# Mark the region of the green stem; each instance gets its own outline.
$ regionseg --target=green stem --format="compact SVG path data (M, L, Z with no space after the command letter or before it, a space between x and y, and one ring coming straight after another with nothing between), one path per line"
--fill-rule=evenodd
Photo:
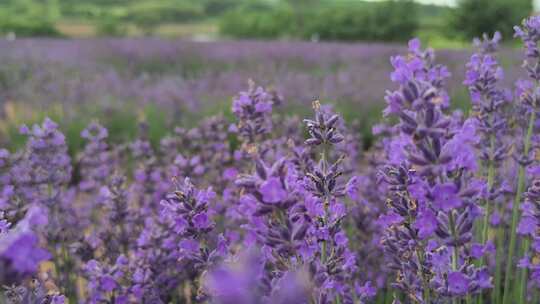
M518 181L516 193L512 208L512 217L510 235L510 241L507 258L503 294L503 304L510 304L510 298L511 292L510 288L513 271L514 268L513 261L516 243L516 229L519 216L519 207L525 184L525 166L520 164L518 174ZM530 147L530 142L536 117L535 111L531 111L528 128L524 142L524 155L528 155Z
M420 276L422 280L423 286L423 299L425 303L430 303L430 294L429 283L426 277L425 276L422 266L420 266ZM422 265L423 265L424 257L422 253L422 250L418 249L416 251L417 257L419 261L419 265Z
M321 261L323 264L326 260L326 256L327 246L326 241L323 241L321 245Z
M494 183L495 177L495 167L493 159L491 157L495 150L495 135L491 133L490 140L490 158L488 161L487 186L488 193L490 193ZM491 214L491 204L493 203L486 199L485 204L485 212L482 226L481 239L481 244L485 244L487 242L489 234L489 218ZM478 304L483 304L483 298L482 294L479 294L478 299ZM480 262L480 266L484 266L486 263L486 258L483 256ZM471 303L468 300L467 303Z
M458 266L459 248L456 246L453 247L452 256L452 270L457 272ZM453 212L450 212L449 217L449 224L452 235L453 238L456 239L456 234L457 236L455 223L454 216ZM452 303L454 304L458 304L459 300L456 298L452 298Z
M540 301L540 294L538 290L536 288L533 292L532 299L532 303L539 303Z
M504 250L503 252L504 247L505 231L503 224L501 223L497 229L496 250L496 258L497 264L496 262L495 279L495 287L492 291L492 303L498 304L502 301L501 295L502 275L503 263L500 262L504 257ZM503 214L502 212L499 214Z
M487 199L485 203L486 206L483 223L482 228L482 244L485 244L487 242L489 229L489 218L491 211L491 202ZM496 172L493 160L490 158L488 167L487 184L487 188L489 194L493 186ZM495 136L491 134L490 140L491 144L490 145L490 151L493 152L495 148ZM486 264L485 263L485 258L482 258L482 265Z
M528 273L528 269L524 266L521 270L519 282L520 286L519 295L519 304L524 304L526 300L527 279ZM530 243L529 239L524 239L522 246L523 246L523 254L527 254L529 250Z
M394 298L392 293L388 289L385 291L385 295L384 304L388 304L392 303L393 299Z

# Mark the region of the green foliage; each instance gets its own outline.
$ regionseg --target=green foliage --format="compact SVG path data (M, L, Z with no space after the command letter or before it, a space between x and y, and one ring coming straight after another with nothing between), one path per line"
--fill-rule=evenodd
M9 33L13 33L19 37L42 36L60 36L60 34L54 26L53 24L45 20L31 20L24 18L0 18L0 33L4 35Z
M532 10L532 0L460 0L457 7L449 18L449 24L459 37L470 39L481 35L484 33L491 33L495 31L500 31L504 37L509 38L513 37L513 26L520 23L521 19L529 15Z
M108 17L101 20L97 23L96 28L96 33L100 36L113 37L117 37L126 36L127 32L127 28L125 24L124 24L117 18L112 17Z
M388 1L381 3L368 3L359 2L355 4L341 2L322 2L318 0L302 0L305 4L299 7L298 2L290 0L288 6L266 4L266 8L255 9L254 7L238 9L223 17L220 24L220 33L237 38L261 38L266 39L287 36L306 39L318 38L322 40L332 40L355 41L365 40L370 41L404 41L413 36L418 26L418 20L416 12L416 5L411 1Z
M233 10L237 8L242 4L243 0L201 0L202 4L204 8L204 12L206 16L211 17L219 16L226 12Z
M224 15L220 20L219 27L221 34L232 37L237 38L249 39L253 38L266 39L274 39L283 36L290 31L293 20L293 16L292 11L284 7L267 7L267 10L259 3L256 7L253 3L250 7L243 7L230 12Z
M143 110L144 119L148 124L148 134L150 141L155 147L159 147L160 139L170 131L170 126L167 120L167 113L158 107L150 104L145 106Z
M151 34L158 25L166 23L182 23L201 19L204 15L203 8L199 5L195 4L191 2L170 0L172 1L154 2L146 2L136 3L128 8L128 12L124 19L129 22L132 22L147 34Z
M43 1L23 0L17 1L10 1L0 4L0 34L14 33L18 36L58 36L60 35L54 26L54 22L59 16L58 3L53 0Z
M411 1L386 1L388 2L378 3L368 5L364 4L353 5L339 4L327 7L319 12L307 25L307 31L302 35L317 36L322 40L333 40L356 41L360 40L369 41L404 41L410 39L414 34L418 26L418 19L416 15L416 5Z

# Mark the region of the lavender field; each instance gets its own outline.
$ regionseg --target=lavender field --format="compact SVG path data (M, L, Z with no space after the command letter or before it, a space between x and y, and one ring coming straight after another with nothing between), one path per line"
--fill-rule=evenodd
M405 51L404 45L315 43L303 42L200 42L178 41L150 38L140 39L64 40L31 39L0 42L0 114L7 119L0 126L0 143L13 142L17 148L23 143L17 129L21 123L37 122L43 118L43 112L59 121L73 143L69 150L82 148L82 142L77 140L85 125L95 116L112 131L114 140L134 139L137 118L149 110L163 122L151 135L154 143L176 125L191 127L195 121L206 116L229 111L231 98L247 86L247 80L251 79L282 96L285 107L300 115L307 115L311 100L320 99L333 104L345 113L347 121L358 120L364 137L370 135L371 127L379 118L384 105L385 90L392 86L388 75L392 69L389 58ZM439 61L448 67L453 76L448 82L448 90L461 108L468 108L467 93L462 84L465 74L465 62L473 50L442 50L437 53ZM503 49L500 53L502 65L507 66L505 84L513 83L523 71L519 67L521 55L518 50ZM115 120L129 124L130 128L115 126Z
M540 117L540 16L527 18L515 31L522 49L501 49L499 33L472 42L470 50L434 50L413 39L406 45L269 42L177 42L154 39L108 40L18 40L0 42L0 80L2 96L0 166L0 303L187 303L250 304L342 303L509 304L540 303Z

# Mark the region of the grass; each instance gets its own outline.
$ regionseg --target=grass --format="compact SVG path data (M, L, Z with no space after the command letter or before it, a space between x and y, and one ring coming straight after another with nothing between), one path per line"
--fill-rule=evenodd
M453 38L446 37L442 35L436 31L428 30L422 30L417 33L418 38L421 40L424 45L427 45L435 49L465 49L470 48L471 44L470 42Z
M57 22L55 26L60 33L67 37L76 38L87 38L96 36L96 30L94 25L90 21L78 20L64 19Z
M157 28L157 33L159 36L176 38L179 37L190 37L197 38L216 37L218 33L218 28L216 24L209 22L199 22L201 23L177 24L164 24Z
M168 38L182 38L207 39L217 36L218 30L216 23L212 21L201 21L203 22L185 23L177 23L163 24L157 27L155 31L156 36ZM89 38L97 36L96 23L90 20L76 19L61 19L54 25L60 33L65 36L71 38ZM126 23L127 24L122 24L127 27L127 37L133 37L142 36L145 34L134 25Z

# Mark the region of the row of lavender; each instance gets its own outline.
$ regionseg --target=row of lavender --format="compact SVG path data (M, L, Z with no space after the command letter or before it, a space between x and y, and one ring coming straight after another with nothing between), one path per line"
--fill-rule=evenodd
M526 52L524 67L529 79L517 81L515 92L500 85L504 74L495 57L500 36L474 41L478 50L467 63L466 81L473 110L469 117L449 111L450 99L444 85L451 74L445 66L435 63L433 49L422 50L418 40L411 40L407 56L393 56L391 79L397 88L386 93L388 123L373 128L380 139L370 152L362 153L359 139L330 107L313 102L314 118L303 120L274 114L283 101L253 83L233 100L232 110L238 121L231 126L223 117L210 117L191 130L179 128L156 149L149 143L144 122L137 140L129 144L110 147L107 143L107 130L94 122L81 134L88 143L76 161L68 157L65 139L55 123L47 119L43 124L20 129L29 138L25 149L12 154L0 149L0 174L2 219L0 229L0 281L5 287L5 300L11 303L58 303L73 302L104 303L420 303L537 303L540 299L540 188L537 133L540 90L540 17L532 17L516 28L516 35L523 40Z
M387 61L391 55L404 51L401 46L378 44L347 44L290 42L194 42L151 39L88 40L30 40L0 41L0 84L2 91L0 102L13 102L31 105L44 109L58 103L64 106L69 115L81 106L97 106L103 108L128 104L142 105L148 103L158 104L168 109L193 111L218 103L222 103L245 86L246 79L251 78L262 84L270 85L292 101L306 106L314 99L329 100L369 108L377 105L390 83L387 76L393 67ZM463 50L445 50L441 52L441 61L447 65L454 75L464 75L463 63L470 54ZM517 79L521 69L515 68L520 61L520 53L506 48L502 53L505 63L512 67L507 72L508 83ZM449 81L450 96L462 95L461 76Z

